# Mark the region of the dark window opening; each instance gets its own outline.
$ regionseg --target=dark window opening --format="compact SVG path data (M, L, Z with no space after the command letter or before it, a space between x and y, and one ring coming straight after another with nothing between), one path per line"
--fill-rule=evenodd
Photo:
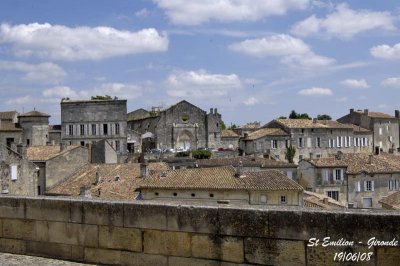
M177 196L177 193L173 193L173 196Z
M11 144L14 143L14 138L8 138L7 137L6 142L7 147L11 148Z
M210 193L212 194L209 194L210 197L214 197L214 194Z
M27 146L31 145L30 144L30 139L27 139Z
M192 193L191 196L194 197L195 197L195 193Z
M103 133L104 135L108 135L108 124L103 124Z
M81 146L85 146L85 142L83 141L81 141L80 144Z
M41 187L39 186L37 186L38 195L41 195Z
M160 194L157 192L155 192L155 196L158 196Z

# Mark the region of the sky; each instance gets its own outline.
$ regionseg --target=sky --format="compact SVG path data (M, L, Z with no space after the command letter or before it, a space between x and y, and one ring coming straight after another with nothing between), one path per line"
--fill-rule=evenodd
M334 119L346 115L350 108L367 109L393 114L395 109L400 109L400 2L395 0L376 1L266 0L104 0L33 1L1 0L0 8L0 111L16 110L21 113L35 109L51 115L50 123L60 123L60 102L62 98L87 99L94 95L108 95L128 100L128 112L141 108L149 109L154 106L167 107L184 99L207 111L216 107L227 125L259 121L263 124L280 116L287 116L293 109L300 113L307 113L314 117L320 114L330 114Z

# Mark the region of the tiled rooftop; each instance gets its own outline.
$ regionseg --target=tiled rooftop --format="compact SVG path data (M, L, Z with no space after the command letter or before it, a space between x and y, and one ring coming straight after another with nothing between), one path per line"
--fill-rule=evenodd
M289 136L289 134L283 130L279 128L262 128L258 130L250 133L248 135L245 139L246 140L254 140L267 136Z
M8 121L1 121L0 124L0 131L6 132L4 131L11 132L18 132L23 130L19 127L16 127L19 125Z
M133 199L135 198L135 191L140 180L138 177L140 176L140 164L136 163L127 163L125 164L88 164L84 166L67 179L50 189L49 193L62 194L64 195L79 196L81 187L84 187L90 190L92 194L101 198L118 200ZM149 163L148 165L150 173L163 171L167 171L169 169L166 163ZM96 183L96 171L100 179L97 185Z
M289 128L312 128L341 129L346 128L350 129L353 127L348 125L340 123L336 121L330 120L320 120L298 119L276 119L275 121Z
M245 172L243 177L237 177L235 168L231 166L226 166L224 167L204 168L182 169L172 171L168 171L162 174L153 174L143 180L140 184L140 188L153 188L176 189L189 189L200 190L204 189L209 190L304 190L301 186L278 171L272 170L257 172Z
M378 202L389 206L394 209L400 210L400 191L398 191L386 197L385 197Z
M240 156L242 157L221 158L203 159L195 161L199 167L207 167L228 166L232 166L236 167L240 165L240 163L245 167L251 167L270 168L274 169L275 168L296 168L296 165L285 162L264 158L253 157L249 156Z
M329 209L342 209L347 207L341 203L340 202L333 199L324 195L317 193L308 191L304 191L303 193L304 207L308 208Z
M34 111L29 112L21 114L21 115L18 116L22 117L49 117L51 116L45 113L34 110Z
M17 113L16 111L7 111L3 112L0 112L0 120L12 120Z
M221 133L221 137L237 137L238 139L239 135L234 132L235 131L228 129L224 129L226 130L222 130Z
M59 155L63 153L82 146L77 145L66 146L66 148L62 151L61 152L61 147L58 145L54 145L52 146L33 146L27 147L26 152L27 150L27 156L28 160L33 161L46 161Z
M367 115L368 117L375 118L396 118L393 116L389 115L385 113L379 112L371 112L369 111ZM366 114L364 113L365 112L358 110L353 111L364 115Z
M400 156L389 154L383 153L379 155L372 155L360 153L341 154L341 159L339 159L335 156L325 158L313 159L312 160L306 159L304 160L308 161L315 166L322 168L323 167L342 167L347 168L347 173L352 174L357 174L361 172L372 173L385 173L400 172ZM371 155L371 161L369 160Z

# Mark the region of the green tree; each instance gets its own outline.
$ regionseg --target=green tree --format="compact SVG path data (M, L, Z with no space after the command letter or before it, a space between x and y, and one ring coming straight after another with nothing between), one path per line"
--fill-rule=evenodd
M232 125L228 128L231 129L236 129L237 127L237 125L235 124L230 124Z
M225 130L227 128L224 122L225 121L221 121L221 130Z
M301 113L303 114L298 113L294 110L292 110L289 116L290 119L307 119L311 120L311 117L306 113Z
M285 154L287 159L289 163L294 163L294 161L293 160L296 152L296 148L294 146L290 145L287 149L286 154Z
M287 119L287 117L285 116L282 116L278 117L278 119Z
M332 120L331 116L330 116L326 114L321 114L323 115L317 115L317 119L320 120Z
M298 119L306 119L311 120L312 119L307 113L303 113L301 114L300 114Z
M107 95L103 96L101 95L97 95L95 96L91 96L91 100L111 100L112 98L111 96Z

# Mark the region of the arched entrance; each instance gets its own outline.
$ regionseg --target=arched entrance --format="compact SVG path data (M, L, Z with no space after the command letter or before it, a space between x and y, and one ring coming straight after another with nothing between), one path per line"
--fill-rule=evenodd
M193 134L186 130L182 132L181 132L178 136L176 144L176 148L180 148L184 150L188 150L194 148L193 146L194 140Z

